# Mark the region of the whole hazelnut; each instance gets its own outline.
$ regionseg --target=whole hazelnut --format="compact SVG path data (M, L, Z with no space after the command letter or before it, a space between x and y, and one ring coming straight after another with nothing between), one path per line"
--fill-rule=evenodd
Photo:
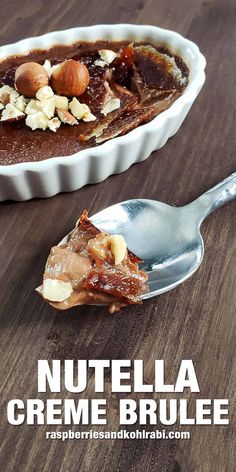
M16 70L15 75L15 86L19 93L26 97L31 98L35 97L38 90L42 87L48 85L49 80L48 75L46 71L43 66L35 62L27 62L29 63L24 63L19 66Z
M69 97L76 97L82 95L87 87L89 82L89 73L87 67L83 64L73 59L69 59L60 64L55 70L52 75L50 81L51 86L57 94L62 95Z

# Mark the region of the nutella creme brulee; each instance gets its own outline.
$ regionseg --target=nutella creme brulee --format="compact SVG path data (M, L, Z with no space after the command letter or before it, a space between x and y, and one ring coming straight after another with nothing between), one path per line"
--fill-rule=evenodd
M108 311L112 313L127 305L142 303L140 296L148 292L148 287L146 283L148 278L147 274L139 268L140 259L128 250L123 235L109 235L98 229L90 222L86 211L84 211L76 227L59 245L52 248L46 264L42 285L36 289L48 303L60 310L65 310L78 305L90 304L99 305L108 305Z
M67 46L54 46L47 50L36 50L25 55L10 57L0 62L0 165L37 161L59 156L69 156L81 150L98 145L118 136L123 135L140 125L148 122L171 105L183 92L188 83L189 70L181 58L171 53L168 49L145 43L98 41L94 43L82 42Z

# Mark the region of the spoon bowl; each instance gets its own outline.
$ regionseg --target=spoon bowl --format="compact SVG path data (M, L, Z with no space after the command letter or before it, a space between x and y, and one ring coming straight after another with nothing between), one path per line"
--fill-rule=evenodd
M200 231L201 224L208 214L232 199L236 198L236 173L232 175L191 203L182 207L174 207L154 200L140 199L130 200L113 205L99 212L90 218L93 224L103 231L112 234L121 234L125 239L130 250L143 260L142 267L148 274L149 292L141 297L145 299L167 292L186 280L197 270L202 261L204 254L204 243Z
M150 200L140 199L131 200L114 205L98 213L91 218L92 222L98 227L104 231L111 234L121 234L125 239L130 250L137 255L143 260L142 267L148 274L149 278L149 292L142 297L148 298L165 292L175 287L193 274L198 267L202 260L204 252L204 245L199 229L199 223L194 213L189 211L188 207L173 207L163 203Z

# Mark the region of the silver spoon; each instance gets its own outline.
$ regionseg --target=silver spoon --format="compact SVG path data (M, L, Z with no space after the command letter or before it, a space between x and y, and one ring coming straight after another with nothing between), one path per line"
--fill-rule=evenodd
M145 299L164 293L174 288L187 279L197 270L202 261L204 253L204 243L200 231L201 224L208 215L219 207L236 198L236 173L234 173L191 203L182 207L174 207L157 201L145 199L138 199L130 200L113 205L99 212L89 219L100 229L112 234L120 234L125 237L128 248L144 261L141 267L148 272L150 292L141 297Z

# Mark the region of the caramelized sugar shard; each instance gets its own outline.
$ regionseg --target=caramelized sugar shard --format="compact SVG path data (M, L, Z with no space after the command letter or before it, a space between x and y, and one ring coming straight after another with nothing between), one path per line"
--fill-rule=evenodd
M113 68L112 75L112 80L117 83L125 86L128 87L130 86L131 78L133 72L134 56L134 49L132 44L123 47L119 53L119 54L112 64Z
M141 103L146 104L152 104L153 101L165 98L176 90L182 90L187 83L187 78L182 70L176 62L175 57L159 51L152 46L148 45L134 47L134 64L132 82L133 89L139 93Z

